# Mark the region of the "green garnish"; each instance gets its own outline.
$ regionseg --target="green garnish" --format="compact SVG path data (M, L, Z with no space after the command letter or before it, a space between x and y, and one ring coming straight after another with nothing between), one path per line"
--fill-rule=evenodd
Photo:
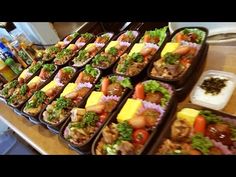
M59 59L64 58L62 57L72 55L73 51L70 49L66 48L62 50L58 53L57 52L56 58Z
M52 112L51 111L47 118L48 121L51 121L56 118L60 117L60 115L62 111L61 109L53 109Z
M206 120L208 124L213 123L219 123L223 121L217 116L217 115L212 113L211 111L205 110L201 110L199 114L200 115L202 115Z
M126 34L128 36L131 38L135 37L134 36L132 31L127 31Z
M46 53L50 54L59 52L59 48L55 46L52 46L48 48L45 50L45 54Z
M96 65L98 65L102 62L108 62L109 64L109 59L107 58L109 57L103 56L100 54L98 54L98 56L97 54L93 60L93 63Z
M181 54L177 54L169 52L164 55L164 59L165 63L172 65L177 64L178 63L181 56L179 55Z
M99 120L99 119L98 115L94 112L88 111L88 113L87 111L83 117L82 121L75 124L71 125L71 127L76 127L80 129L80 128L84 128L88 126L95 126L97 121Z
M71 34L73 38L77 37L79 34L80 33L76 32L72 34Z
M145 35L147 34L151 37L158 37L159 39L158 45L160 46L162 44L166 37L166 32L168 28L168 26L165 26L165 27L158 29L156 28L155 30L147 31L146 30ZM141 41L142 41L144 37L142 37Z
M166 105L169 100L171 96L169 92L165 87L161 86L161 84L154 80L150 80L144 83L144 89L145 93L151 92L152 93L158 92L162 93L164 97L161 100L161 106L166 106Z
M74 69L70 67L65 67L61 70L64 70L62 71L69 74L73 74L74 73Z
M83 34L80 35L88 40L90 40L94 35L90 33L85 33Z
M209 150L212 146L213 148L213 143L207 138L202 135L204 134L198 133L196 134L193 136L192 135L191 141L192 139L192 144L191 144L193 148L198 150L202 152L205 155L209 154Z
M71 103L71 100L63 97L61 97L56 100L56 104L55 109L59 110L69 107Z
M27 87L28 89L27 84L23 84L20 89L20 95L25 95L27 91Z
M201 44L205 38L206 33L204 31L197 29L191 29L185 28L187 29L182 30L182 33L186 35L189 35L191 33L198 35L197 36L196 40L195 40L197 44Z
M143 56L139 53L134 53L130 56L131 60L134 60L132 61L140 63L143 62L144 59Z
M55 70L56 68L57 67L53 64L44 64L43 66L44 70L49 71L47 72L51 72Z
M33 73L33 74L38 71L41 66L42 66L42 62L40 61L35 64L30 66L28 71L31 73Z
M125 121L121 123L118 123L117 128L120 135L119 139L122 140L127 141L131 141L132 139L132 137L133 129L131 125L129 125L127 121Z
M27 102L26 106L27 110L29 108L36 108L45 101L47 97L45 93L42 91L39 91L35 92L35 93L30 101Z
M118 72L125 73L129 67L131 65L135 62L136 62L140 63L144 61L144 60L143 56L139 53L133 53L131 56L127 55L127 58L124 59L123 63L119 63L117 67Z
M85 50L80 50L76 58L75 57L75 61L79 61L82 60L82 61L87 58L86 57L87 51Z
M128 88L132 89L133 87L131 83L130 78L126 77L125 76L123 80L118 80L117 76L110 76L109 79L111 83L115 83L116 82L120 83L122 87L127 88Z
M111 47L108 52L108 54L111 54L113 56L117 56L118 52L118 49L114 47Z
M89 64L85 66L85 70L83 71L87 74L89 74L94 77L95 77L99 74L97 69L94 68Z
M14 88L17 86L18 82L17 80L14 80L8 83L7 84L1 91L1 94L5 96L5 95L9 95L8 94L9 89Z

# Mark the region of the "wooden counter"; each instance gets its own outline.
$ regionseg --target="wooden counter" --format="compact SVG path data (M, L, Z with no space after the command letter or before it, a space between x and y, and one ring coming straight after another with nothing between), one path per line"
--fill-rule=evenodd
M62 143L58 136L52 133L47 129L39 125L32 124L32 123L22 116L16 114L11 108L1 101L0 102L0 119L5 123L14 131L33 147L36 150L40 153L44 155L49 155L78 154L74 151L69 149L66 144Z
M13 112L14 111L0 100L0 117L2 121L3 121L31 145L41 154L54 154L52 155L61 154L77 154L60 141L58 136L53 134L45 128L39 125L35 125L31 123L21 116L20 116ZM210 69L227 71L236 73L236 46L210 46L209 48L205 70L209 70ZM223 111L236 115L236 89L233 95L230 100L228 104ZM188 102L190 98L186 98L186 99L178 105L180 106Z

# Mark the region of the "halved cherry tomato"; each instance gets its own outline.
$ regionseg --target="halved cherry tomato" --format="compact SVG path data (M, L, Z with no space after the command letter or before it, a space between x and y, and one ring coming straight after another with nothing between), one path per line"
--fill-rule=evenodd
M145 97L144 89L144 85L142 83L138 83L135 87L135 91L134 96L136 99L144 99Z
M132 136L134 143L140 144L144 145L147 140L149 136L149 133L144 129L138 129L134 131L132 135Z
M102 112L104 113L100 114L99 118L99 122L101 122L101 123L105 121L107 119L108 113L106 112Z
M197 116L194 122L194 132L196 133L200 133L205 134L206 126L207 123L206 122L205 118L203 116L199 115L200 116Z
M106 77L104 77L102 81L101 91L102 91L104 95L107 95L107 92L109 84L109 79Z

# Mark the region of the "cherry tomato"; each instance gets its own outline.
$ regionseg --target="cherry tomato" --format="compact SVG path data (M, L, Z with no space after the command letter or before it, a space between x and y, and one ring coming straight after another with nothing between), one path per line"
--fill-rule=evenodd
M107 119L108 113L106 112L102 112L104 113L100 114L99 118L99 122L103 122Z
M144 145L147 140L149 136L149 133L144 129L138 129L134 131L132 135L132 136L134 143L140 144Z
M196 133L200 133L205 134L206 126L206 121L204 117L200 115L198 116L197 116L194 122L194 132Z

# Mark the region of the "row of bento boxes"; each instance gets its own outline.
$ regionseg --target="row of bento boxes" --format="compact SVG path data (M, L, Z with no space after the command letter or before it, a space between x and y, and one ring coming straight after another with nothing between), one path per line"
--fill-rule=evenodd
M80 68L89 63L93 66L109 73L110 72L135 79L137 79L143 74L147 75L153 78L174 84L178 88L182 87L185 83L187 78L193 71L195 67L199 62L200 58L206 47L206 38L208 34L208 30L200 27L193 27L178 29L170 36L167 27L148 31L142 34L135 30L125 31L117 35L111 32L102 33L97 35L96 37L90 33L81 34L75 33L65 38L63 42L60 42L53 46L46 49L42 56L42 61L53 61L55 65L63 66L68 65ZM68 42L72 42L69 45Z
M34 122L41 122L46 125L51 130L56 133L60 133L60 137L74 149L83 152L89 152L93 143L92 149L93 154L135 154L146 153L152 143L160 132L167 118L171 116L171 112L175 110L176 105L175 94L175 89L170 84L154 80L158 78L144 79L145 75L139 75L138 80L133 80L129 75L113 74L103 74L103 78L99 80L105 70L92 63L86 65L85 67L77 68L71 66L59 67L55 64L49 63L44 64L39 61L31 66L28 70L34 70L37 76L28 82L23 81L20 76L16 82L16 80L8 84L9 88L4 91L10 98L10 105ZM196 27L188 30L180 30L181 36L177 35L173 35L173 42L167 44L159 54L164 56L162 59L165 64L172 65L177 65L181 62L181 67L184 62L189 69L182 71L181 79L193 65L191 60L196 61L201 59L201 51L206 37L206 33L199 38L195 36ZM158 52L156 45L161 41L152 37L156 35L163 35L163 28L159 31L157 30L146 32L138 44L134 44L128 55L128 60L137 63L144 61L150 61L151 55L155 56ZM108 57L112 60L114 54L122 55L125 50L119 41L121 41L125 44L131 43L138 33L130 31L122 33L118 36L117 41L107 44L113 46L110 48L104 48L104 53L100 53L99 57L96 58L97 54L93 53L94 58L90 58L90 60L95 59L96 63L107 61L104 57ZM181 50L186 52L183 58L181 56ZM19 87L18 83L26 83ZM12 96L13 88L17 87ZM78 55L84 55L80 50ZM150 55L143 55L149 51ZM29 77L26 73L22 75ZM192 76L193 71L188 75ZM89 50L85 48L85 53ZM177 71L179 66L175 66ZM138 83L134 87L133 83ZM119 57L115 57L117 61ZM150 35L148 38L146 34Z
M59 134L61 139L65 142L72 148L81 153L90 153L100 155L112 155L119 154L123 155L144 154L226 154L235 154L235 132L236 124L234 116L193 105L187 105L175 115L176 107L175 93L174 89L171 85L155 80L145 79L134 86L131 83L129 78L115 75L104 76L99 84L100 73L98 69L95 69L87 65L85 69L77 73L77 77L73 78L57 98L50 102L46 105L47 98L43 92L36 91L35 98L32 97L26 104L29 108L23 108L22 111L25 116L32 117L29 113L31 106L41 104L41 100L45 100L44 105L40 106L39 120L48 126L48 128ZM94 76L88 79L86 74L95 72ZM60 79L56 74L55 78ZM95 88L94 83L98 83ZM82 99L84 103L79 103ZM67 67L63 68L70 69Z

